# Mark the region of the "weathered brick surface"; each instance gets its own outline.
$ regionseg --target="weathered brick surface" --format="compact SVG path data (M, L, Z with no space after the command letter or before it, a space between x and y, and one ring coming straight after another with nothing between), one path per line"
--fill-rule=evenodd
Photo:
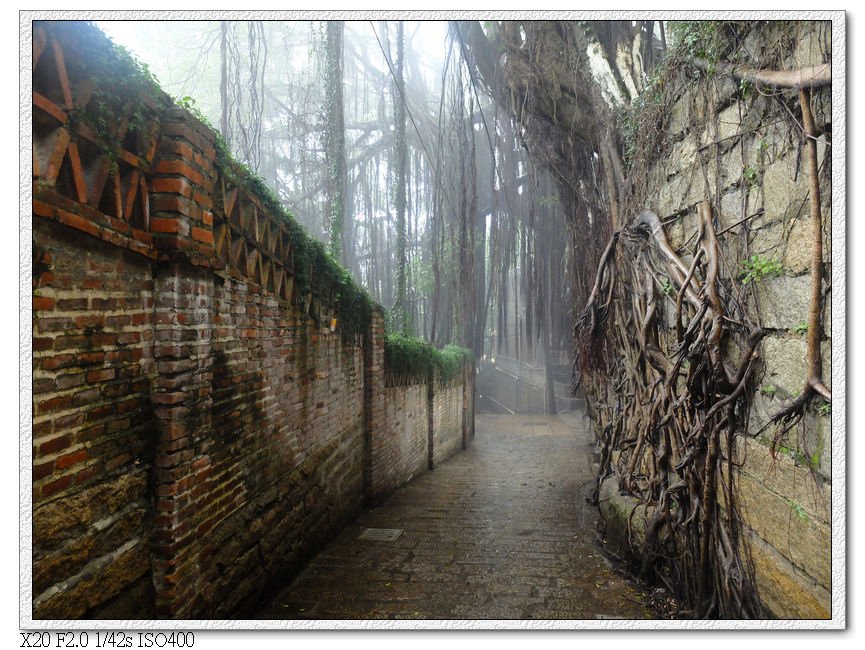
M387 446L376 452L378 462L376 472L384 491L392 490L428 469L429 424L428 411L428 385L424 383L389 387L384 390L385 418L385 429L389 436L386 440Z
M151 185L151 230L154 234L154 246L170 256L174 252L180 252L188 259L198 265L221 266L213 249L212 212L212 195L218 174L215 162L214 135L205 125L185 111L170 108L162 117L158 156L154 166L155 173Z
M40 341L33 351L33 497L34 507L33 588L35 617L50 617L61 611L80 618L93 606L117 596L126 587L117 575L100 587L101 596L95 601L81 585L88 581L97 584L113 571L109 560L120 547L149 535L147 477L152 461L155 424L148 394L155 375L153 352L153 279L149 259L52 223L36 219L34 226L34 341ZM131 580L139 578L150 562L134 561L122 573ZM150 611L146 602L138 604L142 616ZM59 599L66 603L57 610Z
M162 108L147 151L122 151L107 201L86 203L93 179L73 172L73 183L59 183L58 171L77 155L66 130L55 125L69 118L38 67L34 116L33 289L33 618L225 618L249 612L277 583L298 570L306 559L360 510L362 503L394 489L428 464L429 385L387 393L384 384L383 312L375 310L363 336L348 338L323 326L334 291L324 287L310 310L295 290L289 230L252 195L230 187L216 160L214 133L186 111ZM454 398L446 398L447 423L468 417ZM88 163L107 171L104 160ZM54 28L41 25L43 38Z
M446 383L436 380L414 383L406 383L397 379L383 389L383 411L380 415L380 424L373 429L368 444L370 464L369 470L372 482L367 491L367 498L372 503L380 503L398 487L427 470L432 469L461 449L465 449L474 436L473 369L468 366L458 377Z
M363 351L364 369L364 400L365 404L364 423L363 487L365 503L369 504L374 503L388 492L390 484L386 473L382 471L381 464L383 440L387 438L381 434L386 430L385 423L386 413L384 400L376 397L385 393L384 372L384 311L374 310L365 337L365 343Z
M462 376L459 379L448 383L437 382L435 388L432 404L432 415L433 446L432 460L433 468L463 448L464 423L463 418L463 397Z
M337 532L359 509L363 496L364 431L368 421L378 443L367 450L379 489L390 491L426 468L428 451L428 384L384 389L382 346L369 345L369 367L362 352L254 285L181 262L154 263L98 241L82 239L38 221L37 242L48 267L35 279L41 308L34 319L34 340L44 341L34 353L34 424L35 616L62 614L80 617L99 611L123 612L124 587L156 600L124 615L154 611L157 616L227 616L252 605L270 581L296 570L317 546ZM462 424L462 387L448 386L449 422ZM94 567L109 573L118 592L92 593ZM150 542L146 562L131 559L123 545L139 539ZM140 587L141 570L154 583L150 591Z
M332 535L359 509L362 498L363 420L364 416L363 359L361 349L344 346L339 336L279 306L276 299L262 295L254 286L228 280L216 290L215 319L225 331L214 339L213 396L213 421L210 437L201 449L201 472L208 473L208 494L221 495L204 502L196 515L199 526L210 530L204 553L212 554L204 580L217 596L215 614L227 614L259 592L286 566L297 566L318 543ZM233 593L233 599L225 600L225 593Z

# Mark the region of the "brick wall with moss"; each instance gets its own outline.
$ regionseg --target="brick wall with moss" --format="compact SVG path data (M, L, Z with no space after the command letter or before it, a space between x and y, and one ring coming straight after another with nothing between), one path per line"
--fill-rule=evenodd
M384 397L383 426L371 432L370 443L375 455L375 461L370 473L373 479L368 492L371 503L379 502L408 480L436 466L463 446L473 435L473 418L474 366L469 350L453 346L438 350L423 341L399 334L390 334L383 337Z

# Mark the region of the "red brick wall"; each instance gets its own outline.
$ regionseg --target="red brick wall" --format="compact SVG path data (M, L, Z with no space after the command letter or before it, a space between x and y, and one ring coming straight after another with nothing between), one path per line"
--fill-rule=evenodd
M149 484L156 424L149 395L156 372L153 354L153 275L149 259L44 219L34 219L33 318L33 577L34 617L44 618L77 618L128 596L139 603L141 615L147 616L153 592L147 576L149 569Z
M140 617L152 614L156 582L156 616L228 616L249 607L270 581L289 575L318 546L340 529L361 506L364 444L364 368L362 351L255 286L189 264L158 263L40 219L33 233L41 271L34 274L34 617L73 618L98 615L110 605L125 616Z
M218 325L213 340L212 423L207 435L197 445L194 464L208 474L197 513L200 577L210 597L205 610L218 617L248 610L250 597L288 575L319 545L336 533L361 506L364 413L363 358L360 348L344 346L338 334L320 328L254 286L227 279L216 283L213 316Z
M365 402L364 437L363 480L365 501L369 504L376 502L391 488L387 479L387 465L383 460L387 446L387 437L381 434L386 430L385 421L385 402L381 397L385 391L384 374L384 312L376 308L373 312L368 331L365 337L364 354L364 398Z

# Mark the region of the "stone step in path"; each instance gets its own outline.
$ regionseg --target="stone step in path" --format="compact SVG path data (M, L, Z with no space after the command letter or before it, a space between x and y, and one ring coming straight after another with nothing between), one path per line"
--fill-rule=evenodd
M597 511L583 499L592 487L587 432L577 417L518 415L479 415L476 420L476 437L467 450L399 489L383 505L363 512L311 561L307 568L260 613L258 619L573 619L644 619L653 617L635 586L616 573L599 548L596 533Z

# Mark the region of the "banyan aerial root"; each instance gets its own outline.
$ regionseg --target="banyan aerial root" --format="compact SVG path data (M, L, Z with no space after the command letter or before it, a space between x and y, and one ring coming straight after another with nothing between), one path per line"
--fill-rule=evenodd
M694 617L753 618L764 615L754 583L754 574L742 536L735 487L735 435L743 429L759 342L766 333L742 317L745 312L729 282L723 281L718 243L709 202L700 203L698 237L686 261L671 248L658 215L644 208L628 225L615 232L601 258L591 296L575 327L575 381L605 374L608 381L582 381L599 427L602 464L599 482L616 474L620 490L646 505L642 571L676 593ZM741 350L734 360L731 350Z
M825 385L822 374L822 361L820 347L822 336L823 282L823 245L820 191L818 173L818 162L815 125L810 105L810 92L806 87L799 90L799 97L805 141L806 162L809 175L809 199L812 247L811 270L811 293L808 319L806 364L808 369L803 388L797 396L771 417L767 426L775 426L772 446L773 452L780 442L803 418L808 404L815 398L821 398L831 403L831 392Z

